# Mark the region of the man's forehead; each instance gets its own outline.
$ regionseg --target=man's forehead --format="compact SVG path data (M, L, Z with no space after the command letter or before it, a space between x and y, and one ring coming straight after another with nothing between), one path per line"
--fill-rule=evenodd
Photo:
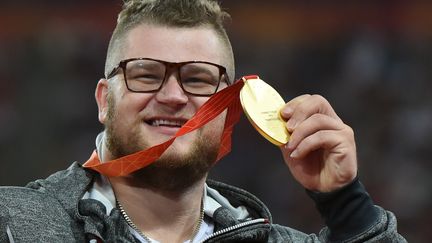
M122 59L141 57L147 57L174 62L189 61L207 61L217 63L223 65L223 45L221 41L214 30L209 27L204 26L194 27L173 27L151 24L141 24L128 31L125 36L122 51Z

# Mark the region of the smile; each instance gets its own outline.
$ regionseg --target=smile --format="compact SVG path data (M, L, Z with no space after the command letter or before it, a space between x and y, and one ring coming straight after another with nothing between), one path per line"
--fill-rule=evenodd
M185 121L187 120L177 120L159 119L154 119L146 121L146 123L152 126L156 126L157 127L161 126L172 127L180 127L187 122Z

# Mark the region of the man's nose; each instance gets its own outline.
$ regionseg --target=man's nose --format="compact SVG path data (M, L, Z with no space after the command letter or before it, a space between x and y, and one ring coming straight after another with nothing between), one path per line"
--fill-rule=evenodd
M173 74L170 74L172 75L167 76L165 81L163 85L156 95L156 100L162 103L164 103L170 105L179 105L187 103L189 97L187 95L180 85L180 80L178 76Z

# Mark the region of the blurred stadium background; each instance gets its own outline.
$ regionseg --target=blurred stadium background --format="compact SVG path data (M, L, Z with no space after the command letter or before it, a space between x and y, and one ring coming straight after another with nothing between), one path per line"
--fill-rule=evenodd
M432 147L432 1L268 1L224 0L223 5L233 16L228 26L237 61L237 77L248 74L258 74L277 89L287 100L304 93L317 93L326 97L335 108L341 118L355 130L360 164L360 176L376 203L396 213L398 217L399 231L411 242L427 242L430 238L432 203L431 153ZM103 76L105 52L121 4L120 0L67 1L63 0L15 1L1 0L0 8L0 185L23 185L32 180L45 177L58 170L66 168L73 161L85 161L93 150L95 137L102 127L98 122L94 91L97 80ZM253 192L269 206L275 221L308 232L318 232L323 223L303 189L292 179L277 148L258 135L244 117L235 130L233 152L216 166L210 177L231 183Z

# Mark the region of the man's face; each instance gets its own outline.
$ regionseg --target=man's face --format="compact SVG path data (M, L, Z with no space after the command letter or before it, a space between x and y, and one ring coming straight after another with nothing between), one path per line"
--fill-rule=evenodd
M190 119L209 98L195 96L184 93L178 82L178 73L173 72L168 76L161 90L153 93L136 93L128 91L122 76L121 71L110 84L110 89L106 86L106 112L101 112L101 105L104 101L98 101L100 109L99 119L107 127L107 145L109 152L108 157L103 160L116 158L139 151L164 142L173 136L186 121ZM122 59L141 57L152 58L172 62L197 61L205 61L215 63L224 66L228 65L223 61L223 47L221 42L213 31L207 28L174 28L143 24L133 29L129 32L125 42ZM170 167L182 166L177 163L185 163L198 157L205 157L209 159L214 159L219 147L220 136L223 128L225 112L213 121L209 123L203 128L178 138L162 156L163 161L168 161ZM227 87L225 83L221 83L221 88Z

